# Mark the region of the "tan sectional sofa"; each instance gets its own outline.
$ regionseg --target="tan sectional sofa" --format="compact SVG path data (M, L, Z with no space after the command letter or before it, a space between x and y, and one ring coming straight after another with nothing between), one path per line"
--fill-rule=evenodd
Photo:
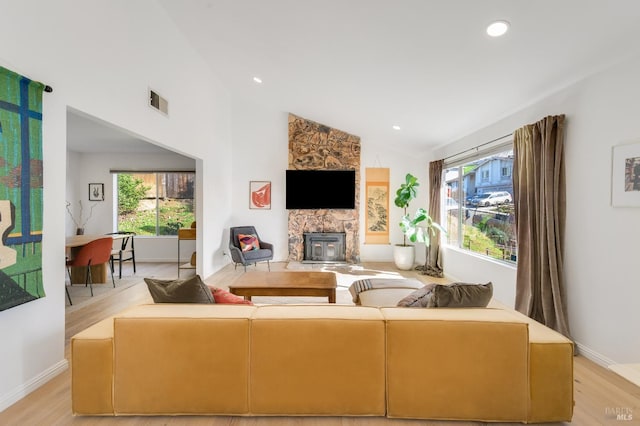
M571 421L573 406L573 345L567 338L515 312L503 309L433 309L360 307L333 305L287 305L259 306L158 304L138 306L99 323L71 338L73 414L84 415L171 415L188 414L268 416L279 415L323 416L382 416L404 418L534 422Z

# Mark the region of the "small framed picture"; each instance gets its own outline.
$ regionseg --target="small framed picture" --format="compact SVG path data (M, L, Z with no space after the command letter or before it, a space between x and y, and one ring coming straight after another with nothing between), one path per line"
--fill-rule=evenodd
M89 201L104 201L104 184L102 183L89 183Z
M612 206L617 207L640 207L640 143L614 146L612 152L612 177L611 200Z
M271 209L271 181L250 181L250 209Z

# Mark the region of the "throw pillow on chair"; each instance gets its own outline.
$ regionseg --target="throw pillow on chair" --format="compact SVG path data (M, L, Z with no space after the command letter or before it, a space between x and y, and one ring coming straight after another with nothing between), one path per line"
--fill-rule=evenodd
M260 249L259 240L255 234L238 234L238 238L242 252L246 252Z

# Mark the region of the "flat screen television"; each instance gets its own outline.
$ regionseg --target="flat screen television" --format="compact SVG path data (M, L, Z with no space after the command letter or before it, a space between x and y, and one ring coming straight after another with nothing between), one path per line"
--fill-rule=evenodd
M286 170L286 209L355 209L355 170Z

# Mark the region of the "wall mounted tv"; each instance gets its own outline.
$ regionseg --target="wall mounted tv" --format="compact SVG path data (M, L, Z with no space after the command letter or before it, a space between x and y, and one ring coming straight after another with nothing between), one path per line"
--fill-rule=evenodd
M355 170L286 170L286 209L355 209Z

